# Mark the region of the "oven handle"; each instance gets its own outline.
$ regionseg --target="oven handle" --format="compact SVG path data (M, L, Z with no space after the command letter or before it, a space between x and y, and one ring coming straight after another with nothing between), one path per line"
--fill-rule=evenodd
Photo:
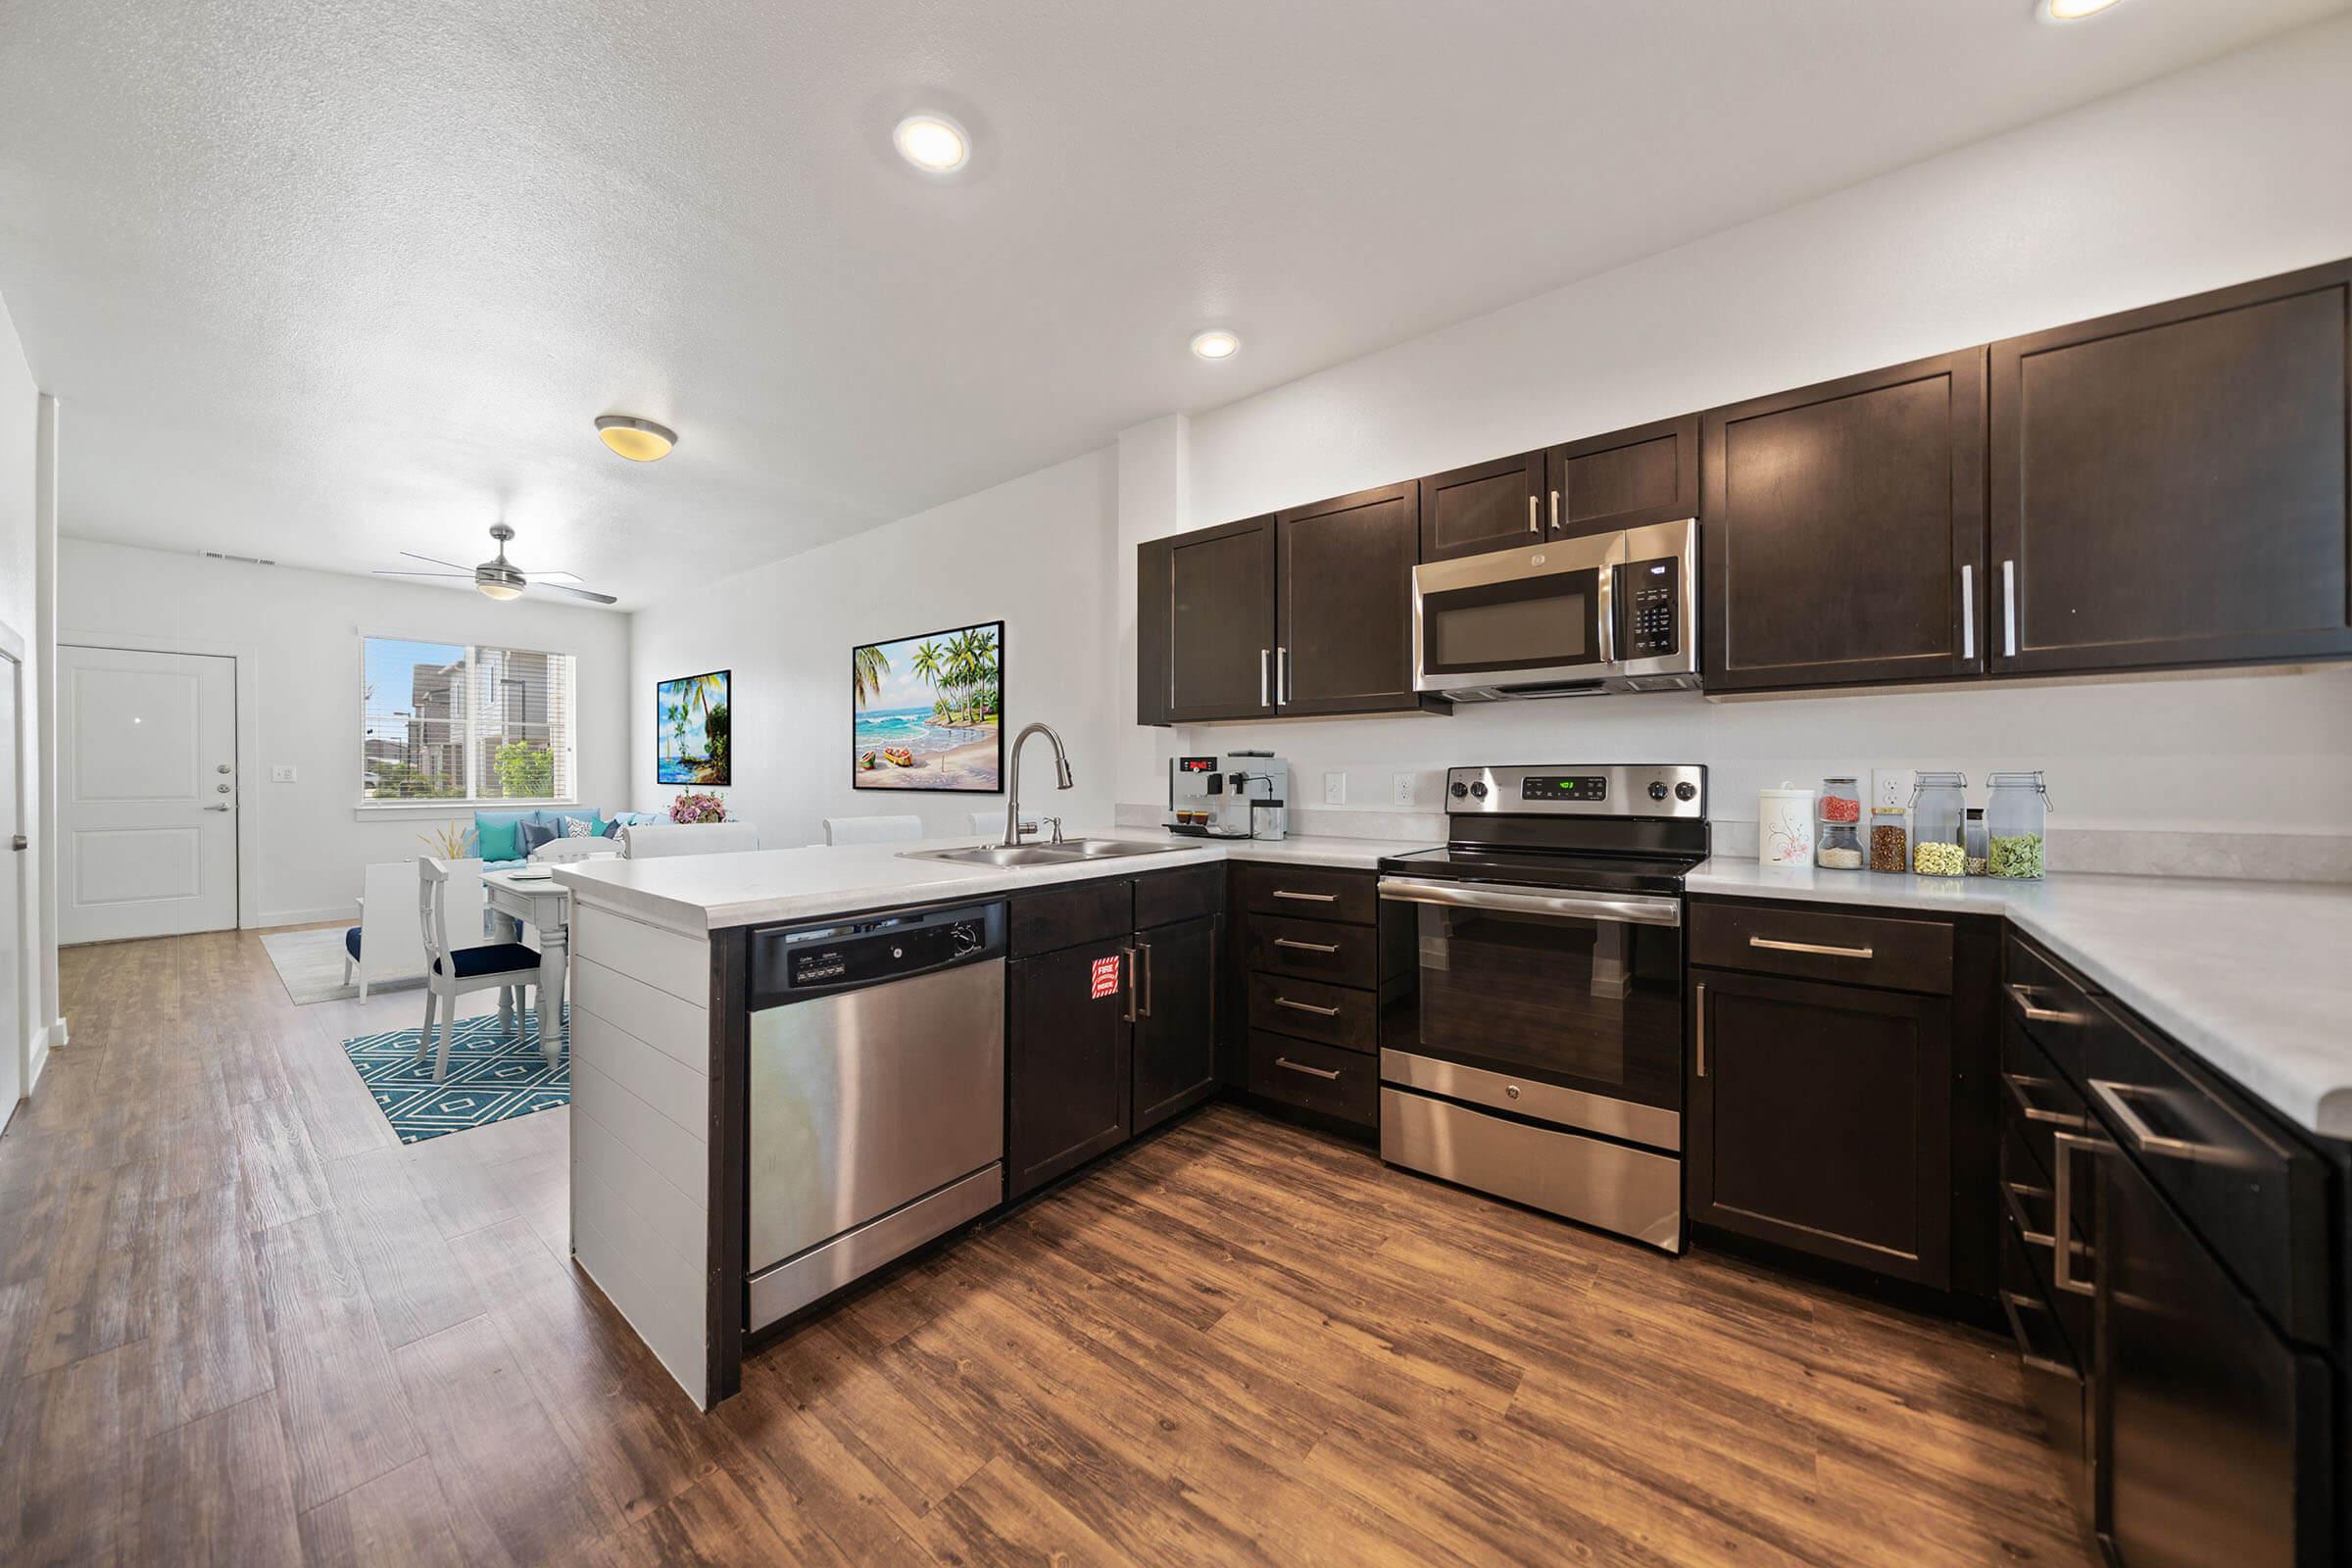
M1682 905L1677 899L1636 895L1620 896L1480 884L1439 883L1385 877L1378 882L1381 901L1605 920L1673 927L1682 924Z

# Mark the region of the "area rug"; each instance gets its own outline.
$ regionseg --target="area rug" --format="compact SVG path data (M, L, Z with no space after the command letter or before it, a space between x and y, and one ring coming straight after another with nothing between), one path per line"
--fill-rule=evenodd
M272 931L264 934L261 940L291 1001L298 1005L357 998L358 986L344 980L344 928ZM370 995L389 990L421 988L422 973L411 976L370 982Z
M395 1030L344 1040L342 1049L404 1145L569 1103L568 1051L562 1053L552 1069L541 1055L535 1011L526 1010L516 1035L503 1033L496 1011L459 1020L453 1029L448 1079L434 1082L432 1052L421 1062L415 1060L421 1029Z

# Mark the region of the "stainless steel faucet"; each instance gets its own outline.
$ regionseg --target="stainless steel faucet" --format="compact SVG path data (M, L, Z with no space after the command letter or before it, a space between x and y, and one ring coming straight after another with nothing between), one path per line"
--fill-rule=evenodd
M1007 796L1007 824L1003 846L1015 848L1021 841L1020 808L1020 764L1023 745L1031 736L1042 732L1051 743L1054 754L1057 788L1067 791L1075 786L1061 739L1053 728L1041 722L1032 722L1023 728L1012 741ZM1054 818L1054 843L1062 842L1059 818Z

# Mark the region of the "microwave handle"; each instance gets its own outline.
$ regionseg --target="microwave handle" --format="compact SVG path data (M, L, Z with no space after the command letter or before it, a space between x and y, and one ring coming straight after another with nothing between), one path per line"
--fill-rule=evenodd
M1615 580L1619 556L1623 547L1621 542L1596 572L1596 622L1598 637L1598 662L1605 666L1617 663L1617 637L1615 600Z

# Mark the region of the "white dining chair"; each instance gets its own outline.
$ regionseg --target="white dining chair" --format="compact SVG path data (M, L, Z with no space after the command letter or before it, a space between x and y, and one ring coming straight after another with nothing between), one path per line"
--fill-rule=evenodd
M621 829L622 856L632 860L682 856L755 851L760 848L760 835L754 824L735 822L690 824L649 824L625 826Z
M346 984L357 981L359 1000L366 1002L371 983L415 977L424 969L423 949L407 911L408 890L417 875L409 861L370 864L364 869L364 895L358 902L361 922L345 931ZM477 876L474 897L480 901Z
M908 814L823 818L826 845L833 846L867 844L919 839L923 836L923 825L920 816Z
M474 939L459 945L451 944L448 912L454 885L462 889L468 878L479 901L479 862L449 861L427 857L418 859L418 914L426 961L426 1012L416 1059L421 1062L433 1047L437 1013L440 1031L434 1073L436 1083L446 1080L459 996L466 993L496 988L502 991L499 1013L501 1030L512 1038L517 1031L518 1004L527 987L539 982L541 954L519 941L491 943L479 941L478 902L463 902L460 932Z

